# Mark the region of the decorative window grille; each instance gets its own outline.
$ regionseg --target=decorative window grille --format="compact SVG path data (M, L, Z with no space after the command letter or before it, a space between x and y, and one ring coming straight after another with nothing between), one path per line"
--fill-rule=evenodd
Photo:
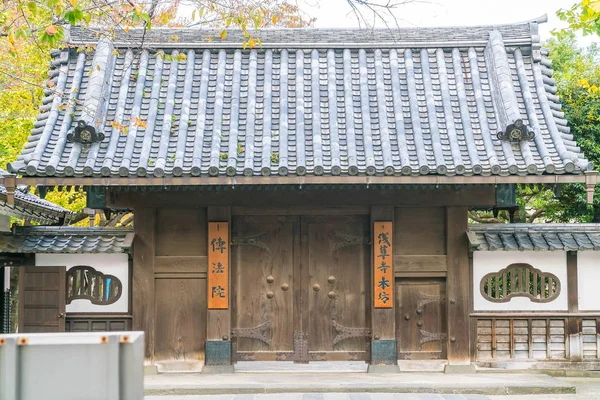
M85 299L90 300L92 304L101 305L109 305L115 303L122 296L122 283L118 278L112 275L106 275L89 266L76 266L69 269L66 274L67 280L67 304L70 304L73 300L80 299Z
M5 290L1 293L2 297L0 299L0 332L5 334L10 333L11 329L11 290Z
M561 284L558 278L554 275L550 273L545 273L529 264L521 263L515 263L499 271L485 275L481 280L480 285L480 291L482 296L487 300L493 302L507 302L514 297L526 297L535 302L544 303L553 301L560 294Z

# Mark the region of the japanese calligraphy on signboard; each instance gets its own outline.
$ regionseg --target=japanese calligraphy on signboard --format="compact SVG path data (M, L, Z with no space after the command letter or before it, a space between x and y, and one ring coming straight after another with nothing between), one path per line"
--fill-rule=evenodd
M393 275L392 226L392 222L374 222L374 231L373 245L374 253L373 257L374 279L374 308L393 308Z
M209 222L208 249L208 309L227 309L229 301L229 260L228 256L229 250L229 228L227 222Z

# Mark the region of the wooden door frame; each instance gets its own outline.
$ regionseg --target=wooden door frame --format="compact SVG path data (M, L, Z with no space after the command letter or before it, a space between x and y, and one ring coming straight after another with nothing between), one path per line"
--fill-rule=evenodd
M65 332L66 316L66 294L67 290L66 271L66 266L19 266L19 293L18 298L19 302L18 309L19 314L18 321L18 329L19 333L24 333L24 322L25 308L24 295L26 287L25 286L25 281L24 277L28 268L39 270L46 269L48 273L53 270L59 272L59 281L58 285L59 293L59 297L58 308L59 316L57 316L58 326L58 332Z

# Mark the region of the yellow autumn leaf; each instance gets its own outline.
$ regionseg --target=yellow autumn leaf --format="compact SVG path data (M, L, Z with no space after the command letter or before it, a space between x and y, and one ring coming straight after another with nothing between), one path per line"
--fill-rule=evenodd
M227 36L227 34L226 30L222 30L220 35L222 40L225 40Z
M594 1L589 4L589 8L594 12L596 13L600 13L600 0L595 0L597 1Z
M11 30L8 36L8 38L10 42L10 43L14 45L15 43L15 41L14 32Z
M578 83L581 87L588 88L590 87L590 85L587 80L583 79L580 79L578 82Z
M77 8L77 0L71 0L71 5L72 3L73 8Z
M174 34L173 36L173 40L176 42L178 42L179 38L178 39L178 35Z
M252 50L256 45L256 42L254 38L250 38L248 42L249 45Z
M277 24L277 20L276 16L272 16L272 22L273 24Z

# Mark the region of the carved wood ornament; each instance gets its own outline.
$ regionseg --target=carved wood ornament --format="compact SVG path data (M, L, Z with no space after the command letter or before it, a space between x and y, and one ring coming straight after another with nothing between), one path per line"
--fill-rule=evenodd
M487 300L491 302L501 303L510 301L513 297L528 297L532 302L545 303L553 301L559 296L561 288L560 280L553 274L544 272L535 268L529 264L521 263L514 263L497 272L487 274L480 280L480 293Z

